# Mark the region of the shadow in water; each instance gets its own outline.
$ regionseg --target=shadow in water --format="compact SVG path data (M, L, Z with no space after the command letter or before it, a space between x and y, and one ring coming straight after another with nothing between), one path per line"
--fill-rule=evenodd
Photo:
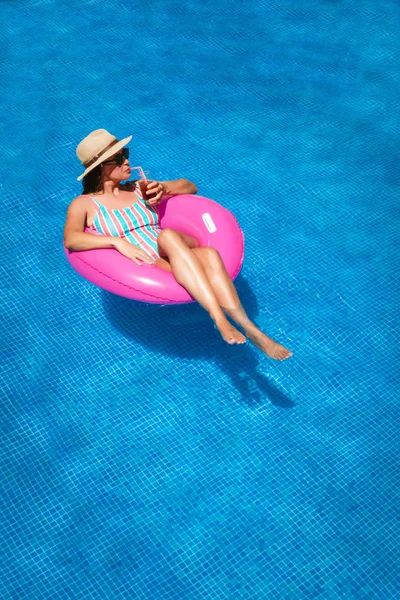
M251 407L259 406L266 396L276 407L293 408L295 403L284 394L259 370L258 350L253 348L248 344L244 346L228 346L215 330L212 322L205 312L198 304L163 306L152 305L136 302L105 292L103 292L103 303L106 315L112 325L126 337L158 353L181 358L213 360L222 371L228 376L239 393L242 401ZM240 275L236 281L236 286L249 317L254 320L258 313L257 300L246 280Z

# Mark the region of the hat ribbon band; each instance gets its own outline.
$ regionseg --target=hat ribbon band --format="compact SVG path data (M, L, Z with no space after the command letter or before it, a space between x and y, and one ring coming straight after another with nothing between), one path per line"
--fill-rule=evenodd
M101 156L119 142L117 141L119 140L115 140L112 142L107 146L99 152L91 159L83 164L83 166L87 168L89 167L97 161Z

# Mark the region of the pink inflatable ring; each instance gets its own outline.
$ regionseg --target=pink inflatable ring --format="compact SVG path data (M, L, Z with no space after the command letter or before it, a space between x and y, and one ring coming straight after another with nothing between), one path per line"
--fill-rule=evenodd
M70 251L64 248L67 259L73 268L84 278L103 289L118 295L134 300L157 304L180 304L194 301L188 292L176 282L172 274L153 265L144 264L138 265L114 249L100 249L85 251ZM159 207L161 228L172 228L187 234L197 239L202 247L214 247L220 253L230 277L234 279L239 273L243 261L244 251L244 241L243 234L234 215L217 203L204 197L192 195L177 195L163 201Z

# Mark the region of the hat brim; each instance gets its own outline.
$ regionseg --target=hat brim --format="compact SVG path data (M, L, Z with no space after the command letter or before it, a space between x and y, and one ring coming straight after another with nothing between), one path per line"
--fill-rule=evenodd
M132 135L118 142L110 149L101 156L98 160L85 170L83 174L80 175L77 179L77 181L81 181L87 174L103 162L117 153L132 140Z

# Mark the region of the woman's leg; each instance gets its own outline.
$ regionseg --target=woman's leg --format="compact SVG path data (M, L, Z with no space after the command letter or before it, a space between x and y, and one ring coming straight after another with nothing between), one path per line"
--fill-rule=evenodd
M213 320L225 341L231 344L240 343L245 343L246 339L237 329L230 324L223 312L205 272L201 262L198 257L186 242L185 237L178 232L171 229L163 229L158 236L158 243L161 256L167 256L169 264L161 258L156 260L155 265L165 269L171 269L175 278L205 309Z
M206 247L201 248L193 248L192 251L199 258L208 279L214 292L219 304L230 317L243 328L247 337L265 353L270 357L279 360L284 360L293 354L283 346L274 341L260 330L248 317L240 302L236 289L226 270L223 262L218 252L214 248Z

